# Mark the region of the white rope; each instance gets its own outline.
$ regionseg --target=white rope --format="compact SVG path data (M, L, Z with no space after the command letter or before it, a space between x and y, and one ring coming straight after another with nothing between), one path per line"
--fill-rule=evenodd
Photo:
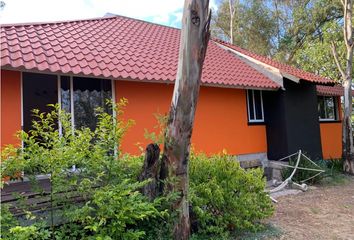
M266 192L271 193L273 193L281 190L291 183L292 186L302 190L302 191L306 191L308 188L306 184L303 183L307 181L314 178L324 172L325 172L319 165L314 162L299 150L298 152L290 155L286 157L279 159L278 162L273 162L272 164L280 166L288 167L289 168L293 168L293 170L290 176L278 186L273 189L269 190L266 190ZM317 172L316 174L304 180L299 181L302 183L301 185L294 182L292 182L292 179L298 169L304 170L307 171L313 171ZM301 157L302 156L307 160L317 167L320 169L312 168L299 167L299 164ZM298 155L297 160L295 166L293 166L286 164L279 163L279 161L282 161L291 157L295 155ZM277 202L274 198L269 195L273 202Z
M325 170L319 169L308 168L298 167L297 169L312 171L323 172L325 172ZM294 168L296 167L286 164L277 163L273 162L272 165L285 166L283 167Z
M306 159L316 166L320 168L321 168L319 165L314 162L304 154L302 154Z
M282 184L275 188L267 191L270 193L273 193L281 190L286 187L291 180L295 173L298 167L301 157L301 150L299 150L297 160L293 171L289 177L284 181L283 182ZM289 156L288 157L294 156L296 153Z
M280 159L277 161L282 161L293 156L298 154L298 152L295 153Z
M299 181L302 183L303 183L313 178L314 178L324 172L326 171L321 171L323 172L319 172L313 176L308 178L304 180Z

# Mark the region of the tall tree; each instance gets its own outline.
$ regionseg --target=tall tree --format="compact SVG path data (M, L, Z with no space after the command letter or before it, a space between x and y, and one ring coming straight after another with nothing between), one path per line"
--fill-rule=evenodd
M274 5L277 6L276 11L272 11L274 17L277 21L279 25L278 30L280 32L277 41L277 47L275 50L275 57L280 60L287 63L294 64L295 62L295 55L304 49L304 44L320 37L323 25L337 19L341 19L343 15L340 8L339 2L336 0L292 0L288 1L280 0L273 0L271 1L278 3Z
M339 59L336 43L334 42L331 43L331 49L338 69L342 76L342 80L344 89L344 105L343 128L343 134L342 141L343 147L344 171L354 175L354 156L353 135L353 131L351 121L352 121L351 117L353 108L352 103L352 81L353 59L353 35L352 16L353 4L352 0L341 0L343 7L344 13L343 38L346 48L346 59L345 67L342 66Z
M338 69L333 56L331 48L331 43L334 42L336 43L336 50L339 57L338 61L340 62L341 66L345 65L346 48L343 41L341 21L332 21L327 23L321 28L320 33L318 37L312 39L308 39L303 43L303 47L301 51L297 51L294 55L294 61L295 65L301 68L306 71L312 72L319 75L327 77L334 80L339 83L343 82L342 81L342 76Z
M274 57L283 62L290 63L295 63L294 57L298 51L303 49L304 44L308 39L317 38L321 28L326 22L341 18L343 14L338 1L328 0L265 0L243 1L232 1L235 12L235 15L231 19L230 1L226 0L222 0L219 4L217 14L213 17L212 32L214 36L228 41L232 36L234 44L260 54ZM231 22L233 31L230 30L230 24Z
M244 48L249 49L261 54L269 55L269 51L272 47L271 39L274 34L275 25L271 18L270 12L268 11L264 1L260 0L250 1L236 1L224 0L219 3L217 12L212 21L212 33L214 36L233 43Z
M177 181L164 187L179 192L180 196L173 205L174 209L178 210L178 218L173 230L174 239L179 240L189 239L190 233L189 205L187 200L189 179L188 172L190 145L190 141L192 133L195 113L199 94L201 74L210 34L209 30L210 22L209 0L185 0L182 24L178 66L176 79L169 116L167 124L162 160L161 173L161 178L164 179L171 177Z

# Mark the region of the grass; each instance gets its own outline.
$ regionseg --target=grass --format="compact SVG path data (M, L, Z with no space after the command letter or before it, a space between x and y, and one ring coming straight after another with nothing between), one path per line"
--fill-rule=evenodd
M272 224L268 224L270 223L264 225L264 229L261 230L256 232L244 232L237 235L236 237L230 239L237 240L265 240L271 238L278 237L282 235L282 231L277 227Z
M328 175L321 179L321 180L318 184L322 186L336 186L346 184L349 180L350 177L347 175L336 171L329 175Z
M264 224L262 229L256 232L244 232L246 231L240 232L235 232L230 234L230 236L223 236L225 237L219 236L213 236L197 235L193 235L190 240L265 240L278 237L282 235L282 231L277 227L272 224L268 223Z

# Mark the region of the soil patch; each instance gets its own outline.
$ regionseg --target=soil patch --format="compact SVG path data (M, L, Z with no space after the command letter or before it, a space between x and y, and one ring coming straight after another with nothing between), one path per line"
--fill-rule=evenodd
M354 177L348 177L348 179L344 184L333 186L319 186L315 189L310 189L309 191L295 195L282 196L276 199L279 201L276 205L275 215L268 222L280 229L283 233L280 237L268 239L286 240L290 239L303 240L324 240L328 239L333 240L339 239L354 240Z

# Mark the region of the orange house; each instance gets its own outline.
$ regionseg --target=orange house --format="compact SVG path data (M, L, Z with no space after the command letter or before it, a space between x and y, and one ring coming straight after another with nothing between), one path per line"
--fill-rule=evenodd
M61 103L61 107L72 114L74 127L95 127L96 121L93 112L96 107L101 106L104 98L111 98L117 101L124 96L129 102L125 112L125 118L135 119L136 124L127 132L121 150L135 154L139 153L137 143L144 145L148 143L144 136L145 129L151 130L157 124L154 113L166 114L169 110L177 67L180 30L125 17L115 16L106 18L50 23L7 25L1 25L1 146L8 144L20 144L13 135L20 129L27 131L31 128L31 109L36 108L46 112L48 103ZM197 151L203 151L209 154L216 153L226 150L229 154L243 156L262 154L270 159L277 159L301 149L306 152L313 158L339 158L341 154L341 132L340 93L331 80L288 66L213 38L209 42L203 70L201 87L192 139L192 143Z

